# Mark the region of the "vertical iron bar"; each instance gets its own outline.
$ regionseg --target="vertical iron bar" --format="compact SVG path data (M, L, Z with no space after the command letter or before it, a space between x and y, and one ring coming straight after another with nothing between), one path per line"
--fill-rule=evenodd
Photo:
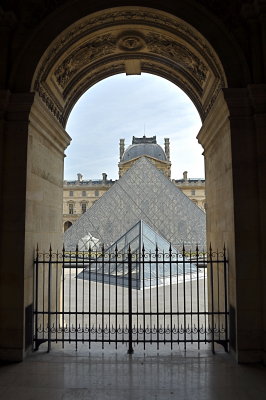
M116 267L115 284L115 347L117 350L117 344L118 334L117 330L118 330L117 322L118 318L117 314L118 312L118 273L117 269L118 267L118 250L116 245L116 264L115 262Z
M124 260L125 256L124 252L123 252L120 257L121 257L122 267L122 277L123 275L122 282L122 342L124 345L124 333L125 329L124 324L125 304L124 304L125 302L124 295L125 297L125 265Z
M102 262L102 349L104 349L104 281L105 263L105 253L104 244L102 247L102 255L103 253Z
M164 346L166 343L166 298L165 281L165 254L163 249L163 251L163 285L163 322L164 328L163 332L164 340Z
M97 253L96 260L96 267L95 288L95 296L96 300L95 309L95 325L96 341L97 343L98 335L98 325L97 327L98 321L98 255Z
M227 289L227 268L226 249L224 244L223 254L223 258L224 274L224 296L225 302L224 300L224 305L225 311L224 309L225 315L225 335L226 345L225 348L227 353L229 349L228 348L228 301L227 294L228 296Z
M218 329L219 333L218 334L219 338L219 342L221 338L220 319L220 285L219 268L219 253L217 248L216 264L217 272L217 302L218 320Z
M159 282L158 279L159 278L158 275L159 274L158 267L158 247L156 243L156 248L155 252L156 258L156 306L157 314L156 319L157 327L156 332L157 330L157 350L159 350L159 300L158 283Z
M85 253L83 249L82 256L82 324L81 328L82 336L82 342L84 345L84 341L85 323L84 319L85 317L85 284L84 280L85 266Z
M192 253L190 248L190 255L189 259L190 267L190 307L191 315L190 319L191 327L191 343L193 343L193 313L192 315L193 309L193 293L192 276Z
M111 342L111 309L111 253L109 250L109 260L108 267L109 281L109 285L108 289L109 293L109 314L108 318L109 326L108 330L109 334L109 345Z
M37 350L38 336L38 299L39 301L38 295L39 277L39 252L38 243L37 245L36 252L35 271L35 305L34 309L35 313L35 336L34 334L35 341L35 345L34 349Z
M59 254L57 249L56 258L56 281L55 285L56 299L55 298L56 306L56 327L55 325L56 333L56 342L57 344L58 334L58 272L59 258Z
M134 351L132 345L132 256L130 247L129 245L128 254L128 300L129 320L129 337L128 354L133 354Z
M89 244L89 300L89 322L89 349L91 349L91 247ZM96 253L96 258L97 256L97 251Z
M42 266L43 264L42 279L42 309L43 315L42 322L43 330L42 328L43 334L43 341L45 341L45 285L46 281L45 277L46 273L46 264L45 259L46 261L46 255L47 255L44 250L43 253L43 261ZM49 253L48 256L49 258ZM47 317L48 319L48 316Z
M149 254L149 258L150 274L150 306L150 345L152 342L152 310L152 275L151 271L152 265L152 254L150 250Z
M75 348L77 352L78 334L78 283L77 285L78 279L78 253L79 255L78 244L76 247L76 251L75 270Z
M184 348L186 351L186 330L187 332L186 323L186 294L185 277L185 248L183 243L183 249L182 253L183 259L183 292L184 310Z
M137 318L136 324L137 330L137 345L139 342L139 309L138 290L136 286L135 294L136 292L136 294ZM136 278L135 280L137 286L137 284L137 280L139 271L139 261L138 259L139 255L136 251L135 256L135 273Z
M142 252L142 260L143 266L142 264L143 270L143 339L144 349L145 351L146 343L146 329L145 312L145 250L144 245L143 243Z
M177 279L176 292L176 296L177 306L176 304L177 310L177 339L178 345L180 342L180 323L179 306L179 251L177 251L176 255L177 273Z
M39 296L39 248L37 243L36 251L35 266L34 270L33 283L33 290L34 306L35 322L34 327L35 325L35 331L33 337L35 341L34 348L33 346L34 350L37 350L38 336L38 312L39 306L38 308Z
M212 330L211 328L212 334L212 350L213 354L215 353L214 344L214 285L213 268L212 251L211 244L210 246L210 263L211 281L211 304L212 310L211 308L212 324Z
M49 255L48 274L48 352L50 352L51 348L51 275L52 257L52 249L50 244Z
M62 256L63 258L62 269L62 348L64 348L64 343L65 327L64 320L65 302L65 248L63 244Z
M69 331L68 340L70 344L71 342L71 277L72 259L72 251L70 254L70 263L68 267L69 271L69 288L68 292L69 292L68 307L69 319L68 317L69 327Z
M170 328L171 346L171 351L173 348L173 315L172 298L172 250L171 243L169 249L169 253L170 271Z
M206 303L207 305L206 298L206 282L208 278L208 268L207 261L206 257L207 257L204 250L203 250L204 272L204 282L203 280L204 286L204 314L205 332L205 345L207 341L207 310ZM208 322L209 324L209 321Z
M196 247L196 259L197 277L197 313L197 324L198 342L198 349L200 349L200 324L199 307L199 253L198 244Z

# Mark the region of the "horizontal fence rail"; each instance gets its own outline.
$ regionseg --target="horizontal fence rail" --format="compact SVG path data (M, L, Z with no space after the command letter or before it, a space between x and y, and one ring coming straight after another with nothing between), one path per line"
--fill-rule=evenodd
M37 351L41 343L47 342L48 351L50 351L52 343L74 343L76 350L79 343L87 343L90 350L92 342L100 342L103 349L106 344L114 343L116 348L119 343L126 344L129 353L133 353L133 346L140 345L145 349L148 344L155 344L159 350L160 345L169 343L171 347L182 344L186 350L188 344L196 343L199 350L201 343L211 343L213 353L215 343L221 344L228 352L228 312L227 289L228 262L225 249L221 252L210 250L206 252L197 250L186 252L185 248L180 252L173 252L170 246L169 253L161 252L156 248L154 252L143 251L132 253L130 248L123 255L116 250L111 254L103 248L98 251L85 251L66 252L53 252L51 248L48 252L41 252L37 249L34 264L34 318L33 347Z

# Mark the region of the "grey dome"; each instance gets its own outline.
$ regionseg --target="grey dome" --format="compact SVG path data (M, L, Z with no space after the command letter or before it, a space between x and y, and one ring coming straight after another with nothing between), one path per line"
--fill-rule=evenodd
M124 154L121 161L124 162L134 159L138 157L146 155L162 161L167 161L165 153L163 149L160 145L152 143L143 143L139 144L133 144L128 147L124 153Z

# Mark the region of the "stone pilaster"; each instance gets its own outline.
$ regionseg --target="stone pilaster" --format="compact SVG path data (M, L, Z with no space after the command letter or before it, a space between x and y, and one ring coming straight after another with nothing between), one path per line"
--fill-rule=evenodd
M1 322L0 329L0 359L19 360L23 359L24 347L24 266L25 244L25 223L26 189L27 179L26 174L27 166L28 124L29 114L34 98L32 93L22 93L18 94L6 93L4 109L2 113L1 140L3 147L3 156L1 168L1 219L0 252L0 318Z
M262 168L258 165L258 153L262 153L259 159L265 158L265 149L262 131L265 120L264 112L256 113L254 103L263 104L264 97L261 85L259 91L257 87L253 100L254 87L245 89L225 89L221 92L203 125L198 137L199 141L204 147L206 175L206 194L208 207L207 214L207 235L213 246L220 248L223 240L228 249L230 266L229 273L229 286L231 347L236 353L237 359L242 362L255 361L261 361L263 357L263 311L261 307L263 297L262 288L264 269L260 253L263 254L262 243L261 221L265 212L262 206L259 190L266 191L260 184ZM263 142L258 147L258 133Z

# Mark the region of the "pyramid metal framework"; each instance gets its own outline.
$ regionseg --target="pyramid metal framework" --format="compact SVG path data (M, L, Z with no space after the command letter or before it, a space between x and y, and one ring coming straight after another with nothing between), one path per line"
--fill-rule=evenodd
M205 248L206 238L206 220L205 213L197 206L160 171L145 157L141 157L114 185L64 233L64 241L66 250L75 250L77 243L83 243L81 250L87 250L84 241L84 237L93 237L97 243L105 244L105 248L109 247L141 220L147 224L169 242L177 249L181 250L184 244L187 249L195 249L197 244L201 248Z
M170 274L173 283L179 280L178 275L182 275L182 279L184 279L184 275L189 274L191 280L193 274L197 273L196 265L187 261L185 257L174 248L170 244L143 221L140 221L114 243L110 248L103 252L90 252L89 255L90 262L88 268L81 272L79 278L85 279L123 286L128 286L128 254L129 248L132 256L132 268L131 272L132 278L132 287L138 289L169 284ZM169 252L171 246L171 263L169 260Z

